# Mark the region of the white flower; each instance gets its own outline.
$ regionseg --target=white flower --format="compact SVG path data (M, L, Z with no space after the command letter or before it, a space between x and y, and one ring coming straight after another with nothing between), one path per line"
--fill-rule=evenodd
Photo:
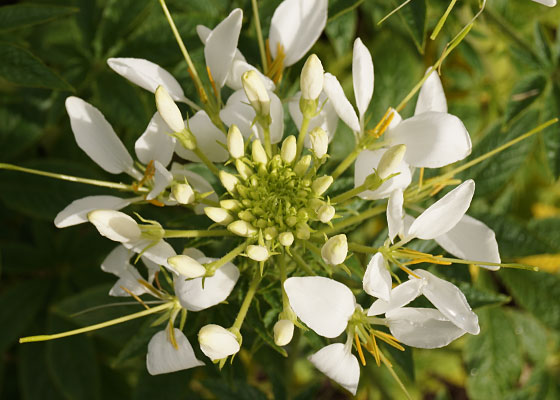
M321 255L323 259L327 264L334 265L342 264L345 260L348 252L348 247L346 235L342 234L339 234L328 239L321 249Z
M191 368L204 365L204 363L196 358L193 348L183 332L174 327L174 335L177 346L176 349L169 339L169 332L166 330L160 331L153 336L149 342L146 362L148 372L153 375L168 373Z
M339 343L332 344L324 347L308 358L317 368L331 379L335 381L355 396L357 390L360 374L360 370L358 360L351 352L351 340L350 346Z
M390 300L392 285L391 276L382 253L377 252L372 258L368 264L363 279L363 288L365 292L372 296L380 298L388 302Z
M129 199L124 199L119 197L103 195L99 195L97 196L88 196L74 201L58 213L54 221L56 227L62 228L83 223L88 221L87 217L88 213L97 209L104 209L119 210L124 208L132 202L143 199L141 197L137 197Z
M292 321L285 319L281 319L276 322L273 328L274 336L274 341L277 346L284 346L290 343L292 339L294 331L294 324Z
M240 350L240 346L235 335L233 333L218 325L210 324L203 327L199 332L198 336L200 347L204 354L209 357L213 361L223 359L238 352Z
M284 0L276 9L272 17L269 36L270 50L271 54L274 59L278 56L278 48L281 46L285 55L283 62L284 67L291 66L301 59L313 45L321 34L326 24L327 16L328 0Z

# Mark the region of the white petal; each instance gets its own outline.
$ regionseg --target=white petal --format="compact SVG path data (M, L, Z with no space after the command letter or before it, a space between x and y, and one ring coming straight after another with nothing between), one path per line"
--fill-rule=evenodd
M167 259L177 254L171 245L163 240L161 240L154 244L152 240L142 239L129 243L122 243L128 248L132 250L136 253L142 254L142 256L158 265L160 265L175 273L174 269L168 264Z
M291 66L301 59L309 50L320 36L326 24L327 16L328 0L284 0L276 9L272 17L269 36L270 48L271 54L274 59L277 55L278 45L283 46L285 55L284 66Z
M549 7L553 7L556 6L557 2L556 0L533 0L533 1L544 5Z
M116 282L109 292L109 296L122 297L126 297L130 296L130 293L139 296L146 293L150 293L148 289L143 285L139 283L140 280L144 281L144 279L139 273L135 267L127 263L123 272L121 272L119 280Z
M239 90L243 88L241 78L244 73L248 71L252 70L256 71L263 82L266 89L270 90L274 90L275 86L274 82L259 71L252 65L243 60L239 59L239 60L234 59L227 77L226 84L229 87L234 90Z
M229 157L227 150L217 142L225 143L225 136L223 132L214 125L205 111L200 111L188 120L188 125L191 131L197 139L197 146L212 162L225 162ZM200 159L192 151L185 149L178 141L175 148L178 155L184 159L200 163Z
M320 350L308 358L318 369L331 379L339 384L354 395L356 394L358 384L360 375L360 370L357 358L350 352L346 350L344 344L340 343L336 343L324 347Z
M362 120L372 98L374 87L374 69L371 54L359 38L354 41L353 53L352 72L354 90L357 108L359 112L360 120Z
M133 253L122 245L118 245L107 255L101 265L101 269L105 272L115 274L113 275L119 276L125 270L125 266L129 263L130 258L131 258Z
M454 256L462 259L500 263L501 259L499 253L498 244L494 233L490 228L480 221L465 214L458 223L450 230L446 234L436 237L435 240L441 247ZM492 271L500 269L500 267L491 265L477 264Z
M146 165L153 160L159 161L163 166L167 166L172 159L175 146L176 139L168 134L171 130L163 120L157 111L153 116L144 132L135 143L135 151L139 161Z
M385 182L375 190L368 190L359 194L360 198L372 200L387 198L397 189L405 189L410 183L412 179L410 169L407 163L403 159L394 173L400 173ZM358 156L355 163L354 181L355 187L362 185L367 177L377 168L383 155L388 149L381 149L373 151L367 150L362 151Z
M206 258L205 254L201 251L195 248L185 248L182 253L183 255L187 255L195 260L200 263L200 259L205 258Z
M391 291L390 301L388 302L382 299L379 299L374 302L368 311L368 316L380 315L401 307L409 303L420 295L422 287L425 283L422 279L418 279L414 278L399 285Z
M165 190L172 181L173 180L173 176L159 161L155 161L154 164L155 172L153 180L153 188L146 197L147 200L151 200L157 197L161 192Z
M148 271L148 283L152 283L155 277L155 274L160 271L160 265L155 263L147 258L141 255L141 259Z
M102 209L119 210L124 208L136 199L124 199L113 196L100 195L96 196L89 196L75 200L58 213L54 221L55 227L62 228L88 222L87 214L97 209Z
M475 184L473 180L467 180L433 204L420 215L412 224L408 232L408 236L427 240L437 237L446 233L454 227L461 219L465 214L470 205L475 189Z
M365 292L372 296L380 298L388 302L390 298L392 286L392 281L390 273L387 267L382 253L378 252L372 258L368 264L366 271L363 278L363 288Z
M98 230L101 235L106 237L111 240L125 243L137 241L140 237L141 231L136 221L126 214L119 211L109 210L94 210L88 214L88 219Z
M427 299L448 319L462 329L472 334L478 334L480 330L478 323L478 317L471 309L463 293L456 286L449 282L436 276L425 270L418 269L413 272L426 280L426 284L422 288L422 292Z
M191 368L204 365L204 363L196 358L193 348L183 332L174 327L174 334L178 349L175 349L168 337L168 331L164 330L157 333L152 337L148 345L147 361L147 370L152 375L163 374Z
M239 277L239 271L237 267L230 262L221 267L215 272L214 276L205 278L204 289L202 283L203 278L198 278L190 280L185 280L180 277L175 278L174 282L175 290L175 294L177 295L182 306L188 310L193 311L200 311L218 304L227 299L234 287ZM207 258L198 260L201 263L208 263L216 260Z
M218 325L210 324L201 328L198 335L200 347L204 354L213 361L223 359L238 352L240 350L240 346L235 335L226 329Z
M125 172L132 175L133 177L137 177L137 171L134 173L133 161L130 155L121 141L116 134L112 127L98 109L80 98L71 96L66 99L65 103L67 112L70 118L71 127L78 145L90 158L106 171L115 174Z
M414 347L431 349L445 346L463 335L465 331L447 320L443 314L437 310L424 308L399 308L387 314L387 318L391 334L398 340L404 344Z
M433 70L422 86L419 93L414 115L416 115L430 111L434 111L444 113L448 111L446 98L443 89L441 81L437 72Z
M206 42L209 36L212 31L213 30L203 25L197 25L196 28L197 36L198 34L199 38L203 44L206 44Z
M243 14L242 9L234 9L229 16L217 25L208 36L205 45L204 52L206 63L218 88L223 87L230 69L233 59L237 49L237 45L240 32Z
M277 95L273 91L268 91L269 96L271 101L271 106L270 113L272 121L270 127L270 139L272 144L279 143L282 139L284 131L284 117L283 106L281 101ZM259 132L258 136L260 140L264 142L264 134L260 128L260 125L258 125Z
M315 117L310 120L308 131L310 132L317 127L321 127L327 134L330 142L334 137L338 124L338 117L331 101L329 102L325 92L321 92L318 103L324 105L320 112ZM289 101L288 106L290 114L298 130L301 128L303 117L299 104L301 96L301 92L297 92ZM306 135L304 144L306 148L310 148L311 146L309 135Z
M191 171L185 169L177 166L180 164L174 164L171 170L176 180L181 181L180 177L186 177L189 183L193 188L196 191L200 193L206 193L213 192L206 198L218 203L219 198L210 184L202 176ZM204 208L209 206L205 204L197 204L194 209L196 214L204 214Z
M312 277L296 277L288 278L284 284L284 288L289 299L291 307L299 318L308 326L318 334L325 337L332 338L339 336L345 329L355 309L355 299L350 289L341 283L327 278L314 276Z
M395 238L399 234L404 232L404 212L403 208L404 200L403 190L399 188L394 191L389 197L387 208L387 220L388 224L389 238L393 244Z
M386 136L391 145L404 144L408 147L404 159L412 166L419 167L438 168L463 159L471 153L472 145L469 134L460 119L453 115L439 112L427 111L403 121L394 128L387 131Z
M111 58L106 61L110 68L120 75L124 77L142 88L154 93L158 86L163 86L174 100L182 102L186 100L183 90L177 80L167 71L158 65L148 60L136 58Z
M338 115L353 131L360 132L360 124L356 113L347 98L337 78L329 73L326 72L324 82L324 91L332 104Z

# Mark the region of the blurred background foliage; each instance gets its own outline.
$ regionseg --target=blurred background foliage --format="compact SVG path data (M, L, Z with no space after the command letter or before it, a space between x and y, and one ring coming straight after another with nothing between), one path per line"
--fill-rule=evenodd
M316 336L306 333L284 359L281 349L271 346L270 330L281 307L273 288L260 294L243 329L244 350L220 372L214 365L152 378L145 370L146 344L154 331L149 320L139 320L86 335L45 343L16 345L18 336L61 331L102 321L137 310L137 306L110 307L74 315L95 306L115 302L106 295L115 278L100 271L99 264L114 245L86 224L57 231L53 224L55 214L76 198L108 191L46 178L2 171L0 177L1 220L0 241L0 399L226 399L347 398L347 394L312 367L305 357L323 344ZM459 266L431 268L461 287L480 317L481 335L464 337L444 349L391 352L391 359L414 399L560 399L560 183L560 129L558 124L465 172L461 178L474 178L478 187L469 213L495 229L503 261L519 261L540 267L541 273L505 269L497 273ZM188 95L195 96L184 62L156 0L37 0L0 6L0 161L45 170L92 178L112 180L76 146L64 108L64 99L75 94L100 108L130 150L155 110L153 96L110 71L105 60L113 56L146 58L166 68L178 78ZM463 119L474 141L472 159L560 114L560 7L550 9L527 0L491 0L471 32L443 64L442 79L451 112ZM469 21L480 6L477 0L457 2L437 40L428 38L449 2L441 0L414 0L380 26L377 22L399 4L393 0L330 0L328 26L314 49L328 71L338 76L346 90L351 95L351 54L353 39L359 35L373 54L375 69L375 93L369 123L373 126L388 107L397 105L441 53L446 43ZM260 63L249 0L168 0L169 8L200 72L203 68L203 50L194 30L198 23L213 27L236 6L246 10L239 47L252 64ZM372 358L362 370L358 399L405 398L385 368L377 368ZM189 318L185 332L192 342L201 324L214 321L231 322L247 283L240 282L228 304ZM143 217L156 217L168 227L191 226L205 228L209 222L180 209L166 210L142 209ZM367 245L385 239L383 216L359 224L353 236ZM332 166L353 148L351 132L341 124L332 145ZM260 0L259 4L265 37L278 0ZM189 242L218 257L230 243L215 243ZM288 72L287 81L296 83L302 61ZM354 256L349 264L361 273L366 260ZM341 187L352 184L352 172L339 179ZM281 85L283 95L292 94L298 86ZM424 243L423 250L439 251L434 243ZM402 114L412 115L414 100Z

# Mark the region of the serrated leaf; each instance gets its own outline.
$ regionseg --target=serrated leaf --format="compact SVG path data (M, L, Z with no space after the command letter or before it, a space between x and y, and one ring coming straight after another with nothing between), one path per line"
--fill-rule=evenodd
M547 82L546 77L540 74L532 74L522 78L519 82L517 82L513 89L506 108L506 121L510 121L521 112L532 104L543 92Z
M401 19L404 23L412 38L419 52L423 55L424 51L426 32L426 23L427 9L425 0L415 0L403 7L398 13ZM393 1L393 6L398 6L398 2Z
M466 385L469 398L474 400L501 399L509 392L519 377L522 367L522 359L520 349L519 340L515 332L514 325L508 316L501 310L497 308L490 308L478 311L481 333L476 336L468 336L464 354L467 365L468 372L470 376Z
M47 67L43 62L28 51L21 47L5 43L0 43L0 59L3 61L0 64L0 76L6 80L17 85L28 87L45 88L59 90L74 90L71 86L54 72Z
M78 9L73 7L66 7L51 5L33 4L25 3L23 4L17 4L0 7L0 31L6 31L32 25L43 23L68 15L72 14L78 11Z

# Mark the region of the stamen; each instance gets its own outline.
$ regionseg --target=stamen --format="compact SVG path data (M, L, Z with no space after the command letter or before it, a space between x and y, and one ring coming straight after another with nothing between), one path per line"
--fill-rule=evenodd
M366 366L366 363L361 346L357 331L355 334L355 339L356 345L358 352L359 356L363 366Z
M417 191L420 191L422 187L423 183L424 173L424 167L422 167L421 169L420 167L419 178L419 179Z
M429 193L429 197L435 196L438 193L447 185L441 184L439 185L438 185Z
M173 347L177 350L178 350L178 345L175 336L174 329L173 325L170 319L168 326L168 337Z
M158 290L150 284L147 282L143 280L138 280L138 284L139 283L151 292L152 294L153 295L158 298L162 298L163 296L163 292L161 291L161 286L158 285L160 289L160 290Z
M214 92L216 99L219 100L219 91L217 88L209 67L208 65L206 68L209 79Z
M124 286L120 286L121 290L122 289L132 297L146 309L147 309L151 308L146 304L144 303L142 299L125 287Z
M371 346L371 350L369 350L372 355L373 355L376 362L376 364L379 368L380 364L380 362L379 349L376 342L375 335L372 333L369 337L371 341L369 342Z
M158 200L154 199L150 200L148 200L148 204L149 203L155 206L160 207L165 207L165 204L162 202Z
M381 340L395 348L401 351L405 351L405 349L398 341L398 340L391 335L380 331L375 330L373 333L376 336Z

